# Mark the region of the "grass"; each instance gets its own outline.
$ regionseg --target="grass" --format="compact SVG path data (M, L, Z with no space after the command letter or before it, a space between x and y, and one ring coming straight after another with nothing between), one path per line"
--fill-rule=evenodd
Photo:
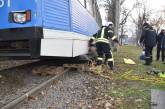
M143 66L144 62L140 61L139 58L139 57L141 53L141 48L139 48L135 46L123 46L121 47L120 47L118 52L114 53L115 62L115 66L117 69L117 70L113 76L113 81L112 79L113 84L109 86L108 94L112 97L114 97L116 101L115 105L117 106L117 109L150 109L150 105L151 97L150 98L151 93L151 89L158 89L165 90L165 84L160 82L165 82L165 79L159 78L158 76L154 75L148 75L146 72L151 69L154 68L164 71L165 71L165 65L162 64L162 62L156 61L155 60L151 66ZM129 58L135 61L136 63L136 65L130 65L124 64L123 58ZM125 72L129 72L130 71L129 75ZM122 75L126 75L127 78L125 78L125 76ZM137 79L132 77L137 77Z

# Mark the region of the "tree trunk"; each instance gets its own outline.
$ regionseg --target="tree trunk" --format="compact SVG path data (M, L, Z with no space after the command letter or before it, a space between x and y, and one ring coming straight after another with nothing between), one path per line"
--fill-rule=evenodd
M115 0L115 24L114 33L117 37L119 41L119 28L120 16L119 18L120 14L120 0ZM114 51L117 51L117 44L114 44Z
M115 28L114 33L118 38L119 40L119 28L120 16L119 18L120 14L120 0L115 0Z

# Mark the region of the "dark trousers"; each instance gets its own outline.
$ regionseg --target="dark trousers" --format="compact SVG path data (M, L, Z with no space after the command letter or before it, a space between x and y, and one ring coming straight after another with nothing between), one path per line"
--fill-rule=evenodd
M165 48L162 48L162 61L165 61Z
M146 65L150 65L152 62L152 53L153 47L150 47L146 46L145 49L145 57Z
M157 60L161 59L160 58L161 46L162 45L157 45Z
M96 43L96 46L98 55L97 64L100 65L104 63L108 62L109 67L112 68L113 68L113 58L112 53L110 47L110 45L106 43L101 42L97 42L99 43ZM105 55L105 59L104 61L104 57Z

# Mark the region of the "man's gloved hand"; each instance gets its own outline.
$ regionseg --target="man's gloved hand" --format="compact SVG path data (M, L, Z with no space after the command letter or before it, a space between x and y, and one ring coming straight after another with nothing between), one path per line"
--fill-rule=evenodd
M95 40L91 38L89 41L89 52L94 53L96 52L96 47Z
M93 43L94 41L95 40L91 38L89 41L89 43Z
M94 46L95 46L95 42L94 39L91 38L89 41L89 47Z

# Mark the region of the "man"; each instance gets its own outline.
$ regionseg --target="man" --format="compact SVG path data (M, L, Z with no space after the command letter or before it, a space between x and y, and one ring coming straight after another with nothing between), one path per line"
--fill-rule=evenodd
M157 61L159 61L160 55L160 54L162 51L161 46L162 40L165 30L163 28L160 33L157 37ZM163 61L163 58L162 59Z
M162 60L164 63L165 65L165 31L164 29L162 36L161 44L162 56Z
M156 44L156 39L157 35L155 31L153 30L152 25L151 27L148 23L144 23L143 26L143 31L141 36L140 43L145 46L145 65L150 65L152 62L152 51L154 47Z
M97 61L97 65L100 65L104 63L107 63L110 69L113 70L114 62L113 56L111 50L110 45L109 41L110 43L110 39L111 39L116 42L118 42L117 37L115 37L113 31L112 32L113 23L111 22L107 22L105 26L102 26L100 30L94 35L93 34L93 39L91 39L96 41L96 47L98 56ZM104 58L105 55L105 60Z

